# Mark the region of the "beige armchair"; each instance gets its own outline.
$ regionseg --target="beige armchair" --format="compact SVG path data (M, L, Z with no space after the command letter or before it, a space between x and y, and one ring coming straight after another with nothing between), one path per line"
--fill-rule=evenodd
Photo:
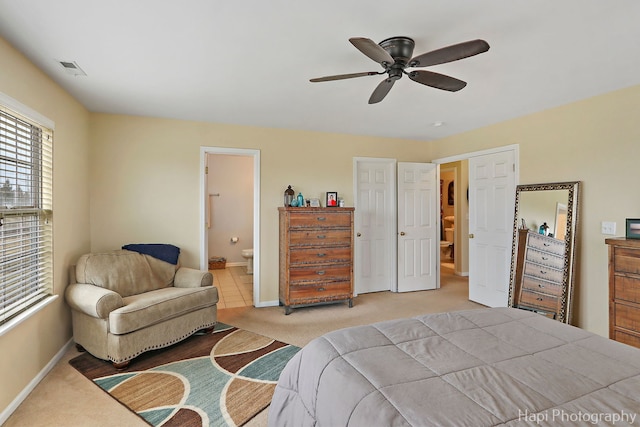
M212 330L216 322L218 295L217 289L213 285L213 277L210 272L181 267L138 252L126 250L116 250L111 252L84 254L70 270L70 283L65 292L66 299L72 310L72 320L74 340L78 346L98 358L111 361L116 368L125 368L132 359L146 351L165 347L180 341L203 329Z

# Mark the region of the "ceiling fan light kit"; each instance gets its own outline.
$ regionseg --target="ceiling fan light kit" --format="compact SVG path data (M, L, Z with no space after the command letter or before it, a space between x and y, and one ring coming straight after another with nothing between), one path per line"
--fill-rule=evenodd
M460 90L466 86L466 82L449 76L425 70L415 70L407 71L406 68L424 67L456 61L488 51L490 47L486 41L478 39L456 44L412 57L415 44L414 40L408 37L400 36L385 39L378 44L367 38L357 37L348 39L357 49L384 68L382 72L365 72L336 75L310 79L311 82L320 82L347 79L367 76L387 74L386 78L376 87L369 100L369 104L377 103L383 100L395 83L404 73L412 80L421 84L443 90L454 92Z

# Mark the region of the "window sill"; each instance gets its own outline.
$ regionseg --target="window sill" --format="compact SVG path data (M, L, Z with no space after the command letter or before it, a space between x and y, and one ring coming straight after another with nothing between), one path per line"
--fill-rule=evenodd
M52 295L25 311L8 322L0 326L0 337L31 317L53 302L58 298L58 295Z

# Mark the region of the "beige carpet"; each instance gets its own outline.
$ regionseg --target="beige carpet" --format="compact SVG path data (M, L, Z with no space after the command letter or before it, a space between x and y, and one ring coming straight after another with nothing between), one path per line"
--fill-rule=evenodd
M354 299L354 307L349 309L345 303L296 309L286 317L281 307L260 308L246 307L220 310L218 318L221 322L302 347L312 339L329 331L345 327L416 315L426 313L452 311L483 307L468 300L467 279L451 275L451 270L443 268L442 286L439 290L399 294L387 292L360 295ZM69 351L6 422L3 427L43 426L80 427L90 426L95 427L144 427L148 425L99 389L68 364L68 360L80 354L74 348ZM252 427L267 426L267 409L246 424Z

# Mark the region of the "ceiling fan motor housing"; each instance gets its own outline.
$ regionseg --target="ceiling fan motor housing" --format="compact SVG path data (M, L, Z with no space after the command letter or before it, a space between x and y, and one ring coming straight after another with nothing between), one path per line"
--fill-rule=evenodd
M388 38L380 42L379 45L393 57L396 62L406 65L412 57L415 44L414 40L408 37L400 36Z

